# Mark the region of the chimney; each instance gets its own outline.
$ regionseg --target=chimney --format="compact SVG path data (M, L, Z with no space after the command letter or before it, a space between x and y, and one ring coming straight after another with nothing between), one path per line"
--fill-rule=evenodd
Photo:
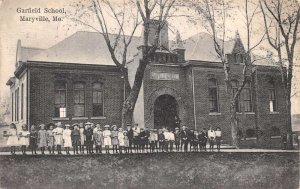
M170 50L169 49L168 31L168 24L166 21L165 23L161 29L160 31L158 45L158 49ZM148 45L151 46L153 45L155 41L155 37L159 24L160 24L158 20L156 20L152 19L151 21L150 19L150 28L148 41ZM144 27L142 31L141 44L139 45L144 46Z

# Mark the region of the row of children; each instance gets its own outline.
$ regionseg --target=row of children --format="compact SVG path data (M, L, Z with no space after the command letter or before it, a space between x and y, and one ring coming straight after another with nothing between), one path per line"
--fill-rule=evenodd
M41 153L45 155L45 149L48 148L50 154L54 154L55 146L58 154L61 154L62 146L65 148L66 154L70 154L70 148L73 147L74 154L84 153L85 147L88 154L94 154L94 145L95 147L96 153L102 153L102 146L104 146L106 153L110 153L110 147L112 146L113 153L145 152L166 152L173 151L174 143L176 147L176 151L188 151L188 146L190 146L190 151L206 150L207 141L209 141L211 151L213 149L215 141L217 144L217 149L220 150L221 138L221 131L219 127L215 132L211 127L207 132L205 128L201 132L189 130L183 125L181 131L177 128L175 128L175 132L167 130L166 128L158 129L139 128L135 123L133 128L129 124L126 131L121 128L118 129L116 125L111 126L105 125L103 130L99 123L94 128L94 124L87 122L84 127L83 123L76 123L71 126L67 123L64 130L61 123L57 122L55 129L53 124L50 124L46 130L45 125L41 124L38 128L33 125L30 132L27 129L27 125L22 125L22 131L17 132L15 124L10 124L10 130L7 135L8 137L7 145L11 146L11 153L15 155L15 150L16 146L21 146L21 150L23 154L26 154L26 148L29 146L33 155L39 146Z

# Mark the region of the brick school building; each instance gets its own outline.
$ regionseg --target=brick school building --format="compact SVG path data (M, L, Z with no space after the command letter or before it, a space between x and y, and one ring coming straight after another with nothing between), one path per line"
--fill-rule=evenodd
M14 75L7 82L11 90L11 119L19 128L24 123L31 125L46 124L59 121L63 123L87 122L121 125L121 111L124 98L124 79L121 73L112 61L104 39L99 33L89 32L78 32L48 49L42 49L23 47L20 40L18 42L16 63ZM189 128L200 130L203 128L220 127L223 135L223 143L231 144L230 109L230 99L226 92L223 69L222 64L214 50L213 44L210 34L200 33L183 41L177 32L175 41L169 41L168 32L167 26L162 29L160 37L160 47L152 58L151 63L147 66L143 82L134 113L134 120L142 127L157 128L166 127L173 129L177 126L185 125ZM285 100L280 72L277 65L270 60L257 58L252 68L252 79L244 87L238 103L238 124L243 146L253 146L256 142L256 131L260 130L263 135L265 147L278 147L280 143L280 136L287 131L286 122ZM242 80L242 72L244 65L245 50L238 33L234 39L224 43L229 66L232 74L232 92L236 91ZM127 65L130 76L129 80L132 85L142 49L141 42L143 37L133 37L128 54L130 60ZM154 30L156 22L153 20L149 43L153 42L155 34Z

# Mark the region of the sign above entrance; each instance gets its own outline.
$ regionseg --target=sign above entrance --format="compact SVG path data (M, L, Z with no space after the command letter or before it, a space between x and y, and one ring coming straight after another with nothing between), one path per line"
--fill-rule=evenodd
M150 79L155 80L179 80L179 73L175 73L159 72L151 72L150 77Z

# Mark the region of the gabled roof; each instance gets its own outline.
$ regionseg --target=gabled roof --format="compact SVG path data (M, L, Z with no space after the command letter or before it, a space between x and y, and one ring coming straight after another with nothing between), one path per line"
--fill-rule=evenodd
M186 49L186 53L185 55L187 60L199 60L203 61L216 62L220 61L220 59L215 51L213 40L211 35L206 33L199 33L197 34L192 36L185 40L183 43ZM230 41L225 41L224 46L225 54L228 54L232 52L235 44L235 40L228 40Z
M38 54L30 58L31 61L59 62L64 63L70 63L91 64L114 65L114 63L111 58L111 56L103 36L99 33L95 32L76 32L76 33L67 38L46 50L45 50ZM139 42L139 38L134 36L131 43L128 48L128 60L134 56L137 52L137 47ZM115 42L115 35L110 34L111 43ZM121 54L122 46L121 48L119 44L120 49L116 49L116 54Z

